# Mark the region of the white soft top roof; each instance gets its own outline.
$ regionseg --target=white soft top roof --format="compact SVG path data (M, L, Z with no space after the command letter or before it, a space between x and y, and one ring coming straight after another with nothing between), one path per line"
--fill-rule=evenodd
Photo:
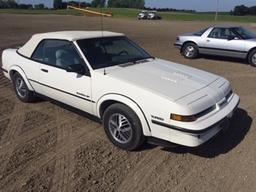
M58 32L53 32L41 33L33 35L29 41L18 50L19 53L27 57L31 57L31 56L39 43L43 40L46 39L58 39L62 40L75 41L81 39L87 39L105 37L123 36L125 35L121 33L117 33L106 31L56 31Z

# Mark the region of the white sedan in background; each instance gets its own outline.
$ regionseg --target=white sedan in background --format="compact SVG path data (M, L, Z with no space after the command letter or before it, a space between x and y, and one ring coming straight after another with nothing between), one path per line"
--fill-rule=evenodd
M98 117L103 123L106 134L113 144L123 149L133 150L139 147L146 139L155 142L167 141L178 144L193 147L200 145L210 139L225 127L226 123L232 116L239 102L239 97L232 91L229 81L217 75L186 66L152 57L145 51L122 34L109 32L63 31L38 34L34 35L25 45L18 49L5 49L2 54L2 68L4 75L12 81L18 98L25 103L33 100L35 96L44 96L71 106Z

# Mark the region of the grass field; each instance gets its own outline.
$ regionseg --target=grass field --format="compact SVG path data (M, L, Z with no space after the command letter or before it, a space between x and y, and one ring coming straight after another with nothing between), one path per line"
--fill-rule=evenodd
M4 13L13 14L50 14L67 15L81 15L79 16L84 15L79 11L71 9L66 9L54 10L48 9L50 10L36 10L20 9L0 9L0 14Z
M165 20L173 20L194 21L213 21L216 14L212 13L197 13L175 12L159 12L159 15ZM12 9L0 9L0 14L3 13L24 14L49 14L70 15L83 15L83 13L79 11L71 9L55 10L32 10ZM135 9L111 8L103 8L102 12L112 12L115 18L119 18L136 19L136 15L141 10ZM241 22L252 23L256 22L256 16L234 16L230 15L227 13L220 13L219 16L218 20L220 21L224 21ZM93 10L97 11L101 11L100 9L96 8L90 8Z

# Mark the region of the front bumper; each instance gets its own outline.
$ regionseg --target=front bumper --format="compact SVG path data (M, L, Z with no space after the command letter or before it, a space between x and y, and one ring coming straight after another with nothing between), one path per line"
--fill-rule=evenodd
M175 47L179 49L181 49L182 45L182 43L178 41L177 41L173 44L174 46Z
M177 127L160 122L156 121L152 121L155 129L159 131L153 133L153 136L157 136L155 137L161 139L181 145L192 147L196 147L204 143L212 138L222 130L228 127L230 120L238 106L240 101L238 96L234 95L232 99L227 106L225 106L223 110L208 118L201 122L196 123L193 125L193 129L189 129L188 127Z
M4 72L4 73L8 73L8 70L4 69L5 68L0 67L0 70Z
M172 44L177 48L179 48L180 49L182 45L177 43Z

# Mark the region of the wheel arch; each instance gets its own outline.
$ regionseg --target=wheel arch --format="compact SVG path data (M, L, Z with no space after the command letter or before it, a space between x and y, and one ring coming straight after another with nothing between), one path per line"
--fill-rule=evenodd
M139 118L142 126L144 136L151 136L151 130L149 124L145 115L142 109L141 108L135 101L128 97L124 95L112 93L111 94L107 94L101 97L98 101L96 105L96 108L97 116L102 119L104 112L108 107L115 103L118 103L123 104L127 106L133 110Z
M11 67L9 71L10 78L12 81L13 76L15 73L19 73L21 75L25 82L27 86L30 91L34 91L33 87L32 86L28 80L28 79L25 73L19 66L15 65Z
M249 56L252 51L256 50L256 47L254 47L252 48L248 51L246 58L248 62L249 60Z
M185 45L189 43L192 43L196 45L197 46L199 45L195 42L191 40L188 40L184 42L181 47L180 52L182 52Z

